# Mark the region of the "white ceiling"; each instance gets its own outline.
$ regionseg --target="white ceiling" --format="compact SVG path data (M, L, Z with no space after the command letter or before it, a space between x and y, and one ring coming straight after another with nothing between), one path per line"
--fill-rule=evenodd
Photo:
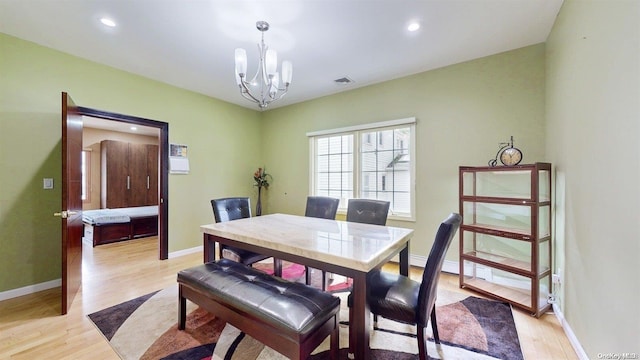
M547 39L563 0L281 0L267 1L215 0L0 0L0 32L11 35L87 59L256 110L257 106L241 97L234 79L234 48L241 47L247 50L250 75L255 70L260 32L254 27L257 20L267 20L272 28L265 34L265 44L278 51L278 60L293 61L293 80L288 95L268 108L283 106L542 42ZM112 18L118 25L114 28L105 27L98 20L104 16ZM410 21L418 21L422 27L412 34L405 29ZM338 86L333 80L343 77L352 78L356 83Z

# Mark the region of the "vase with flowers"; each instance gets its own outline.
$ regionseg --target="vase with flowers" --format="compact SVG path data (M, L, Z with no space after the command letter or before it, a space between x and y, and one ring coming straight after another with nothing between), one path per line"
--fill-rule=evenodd
M270 174L266 173L265 168L258 168L253 177L255 182L254 186L258 187L258 197L256 205L256 213L255 211L256 216L260 216L262 212L261 199L261 192L262 188L268 189L269 185L269 178L271 178Z

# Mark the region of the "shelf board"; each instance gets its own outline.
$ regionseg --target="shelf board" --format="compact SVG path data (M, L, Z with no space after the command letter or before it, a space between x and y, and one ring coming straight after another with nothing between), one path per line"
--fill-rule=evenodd
M479 278L464 278L462 285L477 289L488 294L492 294L527 309L531 309L532 296L530 291L525 289L510 287L493 283Z
M464 255L472 260L475 258L480 259L486 260L488 262L498 265L500 268L505 269L505 267L515 269L519 273L523 273L530 274L532 270L531 262L523 261L489 253L480 251L471 251L464 254Z
M459 198L464 201L480 203L499 204L517 206L532 206L537 204L537 200L530 197L512 197L492 196L480 195L482 196L474 195L464 195Z
M464 224L463 226L473 228L473 230L478 232L510 238L522 240L530 241L532 237L530 231L523 230L507 227L501 226L489 225L477 223L472 223L468 224Z

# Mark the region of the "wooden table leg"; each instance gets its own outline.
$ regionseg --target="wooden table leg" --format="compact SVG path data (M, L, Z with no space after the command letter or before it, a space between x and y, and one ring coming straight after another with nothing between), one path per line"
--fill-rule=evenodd
M357 360L370 358L369 339L370 341L370 312L366 298L367 293L366 274L362 273L353 278L353 286L352 290L353 302L353 307L349 310L354 312L353 320L353 324L350 324L350 330L353 336L349 337L354 343L352 347L354 351L354 355Z
M406 276L408 276L409 270L409 242L408 240L405 246L400 252L399 256L399 260L400 274Z
M215 256L215 245L216 243L213 237L208 234L205 233L203 237L204 263L215 261L216 257Z

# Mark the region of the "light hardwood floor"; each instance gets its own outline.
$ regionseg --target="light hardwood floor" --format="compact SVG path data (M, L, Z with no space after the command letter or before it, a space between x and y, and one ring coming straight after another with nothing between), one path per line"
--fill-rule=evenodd
M0 302L0 359L120 359L86 316L91 313L142 295L176 284L176 273L182 269L202 263L202 253L197 253L161 261L157 260L157 238L147 238L131 241L105 245L94 248L86 245L83 254L83 280L81 289L74 299L67 315L60 317L60 289L53 289ZM518 310L513 311L525 359L578 359L556 318L553 314L546 314L538 319ZM457 275L443 274L438 285L448 290L480 296L459 288ZM418 279L421 275L421 268L411 268L411 277ZM395 270L392 264L388 271Z

